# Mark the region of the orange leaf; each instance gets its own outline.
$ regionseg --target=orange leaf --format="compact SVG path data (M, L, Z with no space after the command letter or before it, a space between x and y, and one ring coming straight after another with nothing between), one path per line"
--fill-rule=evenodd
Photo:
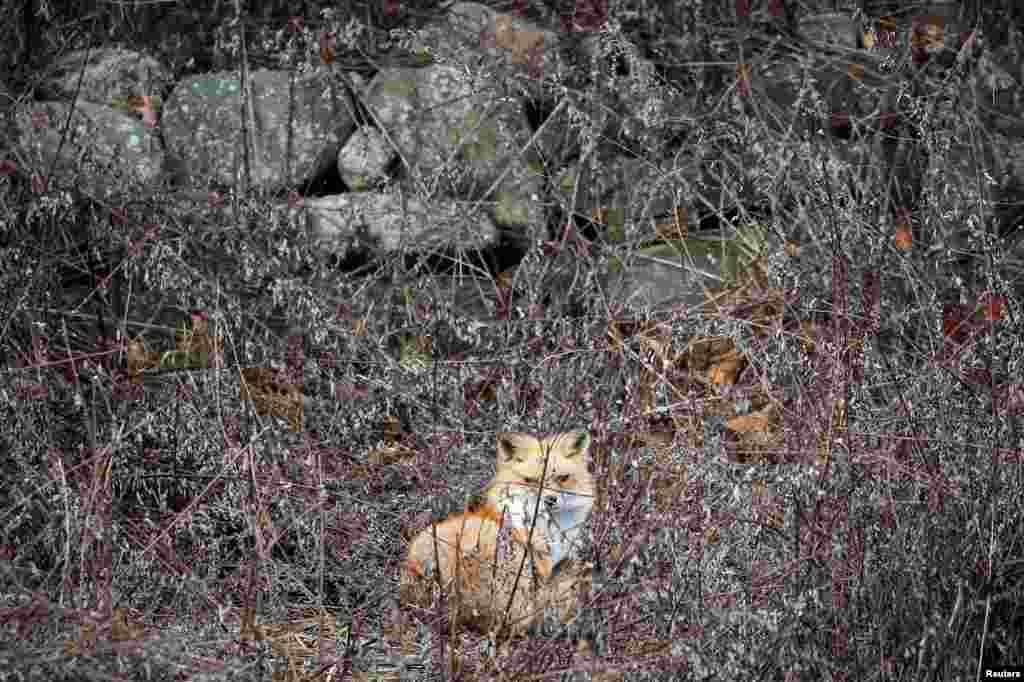
M912 231L906 227L898 227L895 233L895 247L903 251L909 251L913 246L913 240Z
M750 95L752 91L752 81L753 73L751 64L737 63L736 70L737 88L740 93L744 95Z
M971 326L971 322L970 318L971 314L969 307L961 304L952 303L944 305L942 323L944 336L959 344L964 343L968 338Z
M719 386L735 384L739 370L740 356L734 350L709 369L709 378L712 383Z
M319 51L321 62L327 66L336 62L337 56L336 47L337 49L337 36L333 33L326 33L320 36L319 45Z
M1006 297L1001 295L987 294L982 297L981 302L983 309L983 314L986 321L992 322L1002 319L1003 315L1003 310L1006 305Z

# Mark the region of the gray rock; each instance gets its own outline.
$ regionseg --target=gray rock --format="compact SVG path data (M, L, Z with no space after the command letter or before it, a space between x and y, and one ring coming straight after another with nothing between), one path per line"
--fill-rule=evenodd
M149 185L157 181L161 174L164 155L162 146L154 131L135 118L98 104L82 101L73 106L62 102L41 102L21 107L16 120L20 146L24 150L30 173L44 176L51 174L51 184L68 186L75 185L96 196L108 196L126 192L133 186ZM71 123L64 137L64 124L71 112Z
M495 223L523 233L542 224L544 216L538 201L541 187L539 167L529 145L531 134L520 103L506 94L498 84L453 66L433 65L425 68L397 68L381 70L369 85L365 100L399 153L410 192L422 192L421 179L449 169L451 191L466 199L492 202L486 205Z
M250 83L251 103L243 106L241 82L237 74L225 72L190 77L177 84L164 110L162 124L168 151L180 164L181 179L235 186L242 177L247 151L252 185L263 188L281 188L313 179L335 162L341 143L355 128L345 101L348 95L324 72L293 79L292 75L282 71L261 70L252 74Z

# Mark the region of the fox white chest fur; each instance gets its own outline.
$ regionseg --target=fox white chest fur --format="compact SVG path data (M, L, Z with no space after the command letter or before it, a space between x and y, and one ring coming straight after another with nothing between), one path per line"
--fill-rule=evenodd
M573 556L578 552L581 533L593 507L593 495L572 490L556 490L545 484L539 505L537 501L537 490L511 483L501 485L496 491L495 507L506 515L507 522L514 528L529 529L534 525L532 519L536 509L537 521L534 531L534 544L546 542L552 563L556 567L562 560Z

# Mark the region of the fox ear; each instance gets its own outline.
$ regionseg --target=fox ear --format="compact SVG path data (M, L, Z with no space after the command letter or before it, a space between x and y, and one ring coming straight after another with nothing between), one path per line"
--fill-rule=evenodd
M588 431L574 431L561 434L556 437L559 449L563 451L566 457L573 458L587 453L591 444L591 437Z
M499 461L508 461L517 460L521 461L525 459L524 453L529 450L529 448L537 443L537 439L530 435L516 432L503 432L497 434L497 449Z

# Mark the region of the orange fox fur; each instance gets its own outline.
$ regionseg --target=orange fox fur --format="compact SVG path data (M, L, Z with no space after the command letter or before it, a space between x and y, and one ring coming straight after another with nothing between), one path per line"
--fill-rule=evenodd
M485 501L480 508L454 515L425 529L412 540L400 575L402 603L429 606L433 587L439 584L448 594L457 622L487 632L499 626L509 606L508 634L520 635L549 607L555 607L563 623L575 615L578 592L589 584L590 569L575 559L581 527L590 515L594 499L594 482L586 466L591 437L585 432L569 432L542 439L519 433L497 434L497 473L485 491ZM530 530L535 509L537 518L531 538Z

